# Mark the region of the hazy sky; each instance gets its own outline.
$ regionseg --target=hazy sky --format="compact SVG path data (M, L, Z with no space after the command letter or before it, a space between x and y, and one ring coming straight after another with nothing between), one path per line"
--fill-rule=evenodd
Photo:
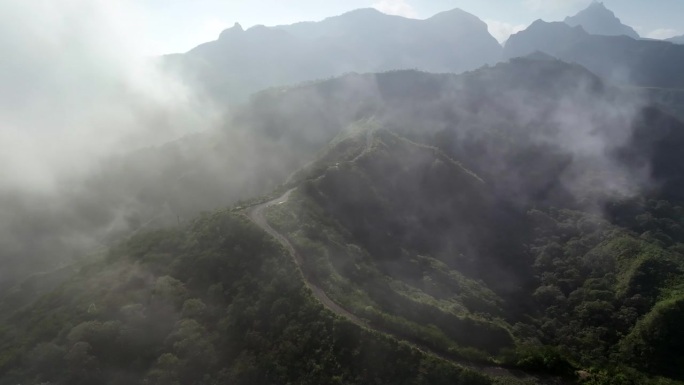
M146 51L153 54L186 51L202 42L214 40L222 30L238 22L245 28L260 24L268 25L287 24L299 21L316 21L358 8L375 7L385 12L416 18L427 18L441 11L458 8L474 14L487 22L493 35L501 40L513 31L519 30L539 18L549 21L561 20L566 16L574 14L589 4L589 0L324 0L143 0L135 1L145 21L145 37L143 43ZM665 38L684 33L684 0L604 0L605 4L625 23L633 27L644 37Z

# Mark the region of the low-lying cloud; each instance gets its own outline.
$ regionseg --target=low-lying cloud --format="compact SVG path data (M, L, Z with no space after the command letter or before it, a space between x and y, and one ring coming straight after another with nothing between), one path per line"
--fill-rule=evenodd
M401 16L409 18L417 18L418 14L414 8L409 3L404 0L379 0L372 5L372 7L386 14L393 15Z
M658 39L666 39L674 37L681 34L678 30L671 28L659 28L649 32L645 35L647 38Z
M130 0L3 0L0 5L0 181L0 268L0 292L32 272L47 270L88 254L112 234L125 233L147 222L152 215L143 210L146 196L150 195L142 184L162 173L158 166L142 164L134 159L127 164L117 160L134 150L163 143L186 134L211 128L218 122L217 110L175 77L161 70L159 59L147 57L143 31L144 19Z
M194 111L195 96L177 80L158 70L151 58L144 57L138 34L143 21L129 1L85 0L32 0L5 0L0 5L0 46L3 56L0 67L0 177L4 181L2 188L48 189L62 176L85 171L95 160L110 154L172 138L189 131L201 129L207 121Z

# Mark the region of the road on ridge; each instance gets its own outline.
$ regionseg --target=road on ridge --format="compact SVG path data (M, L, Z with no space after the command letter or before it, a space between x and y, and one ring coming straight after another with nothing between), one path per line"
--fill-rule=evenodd
M312 283L302 267L303 260L299 254L286 237L282 235L270 226L264 215L264 210L271 206L285 203L289 198L290 194L294 191L294 187L280 197L265 203L253 207L247 210L247 215L254 223L280 242L285 247L292 257L306 285L313 293L316 298L326 307L335 313L351 321L356 324L368 328L368 324L352 313L343 308L329 298L325 292L319 287Z
M499 366L474 363L463 359L459 359L441 354L418 342L410 341L395 335L391 332L373 326L339 305L331 299L316 283L312 282L303 268L303 259L287 238L274 229L265 218L264 211L272 206L286 203L292 192L297 188L292 188L279 197L267 202L246 209L246 214L249 219L279 242L291 255L300 273L306 286L311 290L316 299L332 312L347 319L356 325L389 335L408 344L426 354L432 355L466 368L495 377L504 377L520 379L534 379L544 384L573 384L574 382L551 376L534 376L519 370L513 370Z

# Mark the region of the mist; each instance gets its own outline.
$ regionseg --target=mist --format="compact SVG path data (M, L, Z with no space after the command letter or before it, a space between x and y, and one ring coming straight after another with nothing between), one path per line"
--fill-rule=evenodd
M561 191L579 200L588 188L624 195L634 194L644 179L617 165L607 152L626 141L632 116L638 112L639 101L607 100L605 94L592 89L594 78L581 85L559 79L551 92L558 97L551 106L527 90L510 89L494 97L495 88L484 92L493 104L477 104L478 93L466 86L470 75L457 80L447 78L449 86L418 104L410 98L403 100L403 94L426 92L420 84L405 84L403 89L386 88L374 76L348 75L319 86L302 85L284 93L276 89L258 93L240 108L217 103L226 94L245 93L244 89L233 90L217 80L243 73L235 69L214 79L210 76L200 88L170 70L168 58L147 58L143 15L131 1L112 4L102 1L71 0L57 4L46 0L29 5L17 0L3 4L0 44L7 57L2 66L0 165L2 204L7 215L0 221L1 257L29 272L34 266L59 266L104 248L127 235L160 226L177 225L192 219L198 213L268 193L309 160L342 130L357 120L375 117L404 133L430 121L429 132L443 130L456 138L453 148L443 148L450 156L469 166L523 206L550 182L509 165L513 153L503 154L490 137L510 122L520 130L544 123L542 131L524 131L525 138L534 146L554 149L572 159L560 172ZM587 180L586 164L602 165L602 177ZM267 30L239 31L233 29L223 39L247 37ZM221 40L201 49L214 50L233 46ZM203 93L214 80L219 85L210 96ZM473 154L471 146L484 143L485 152ZM470 17L451 12L433 17ZM247 45L231 55L258 49ZM493 131L477 129L488 125L496 127ZM487 84L503 87L493 78ZM514 116L513 121L501 121L504 116ZM12 276L8 268L2 280ZM536 170L545 175L552 169ZM270 69L259 67L265 75Z
M6 57L0 65L0 178L0 208L4 214L0 221L0 288L10 287L29 275L99 258L110 246L132 234L165 226L178 226L192 220L199 212L229 206L235 202L268 193L302 164L303 154L314 154L323 143L316 136L317 124L290 115L291 123L301 122L300 136L281 136L279 124L257 101L237 115L169 68L164 58L147 56L143 12L139 12L133 1L117 2L80 0L27 2L15 0L0 5L0 46Z
M319 21L243 30L238 24L187 53L154 57L147 16L138 0L113 3L109 0L7 0L0 7L0 279L0 383L143 384L196 383L481 383L570 383L580 372L608 378L612 367L660 375L668 372L641 366L642 346L653 346L653 363L671 355L659 336L680 336L677 320L682 316L684 278L684 207L684 124L652 102L661 99L671 111L677 110L676 92L660 93L657 67L617 66L623 51L601 57L592 54L594 45L680 54L676 45L581 33L589 48L576 57L591 59L586 66L536 50L559 45L569 28L572 47L575 30L560 23L537 22L501 47L478 18L456 8L419 21L362 9ZM681 344L674 344L675 358L681 361ZM624 85L652 85L648 92Z
M46 268L68 262L77 255L101 246L103 235L114 229L121 231L126 228L121 219L137 208L136 196L125 197L129 204L123 205L111 197L118 193L95 181L115 160L132 152L217 127L220 114L212 103L171 73L162 70L158 59L147 56L144 35L145 20L132 1L113 2L102 0L27 1L10 0L0 3L0 51L4 54L0 66L0 197L0 258L3 265L0 286L17 279L35 266ZM23 272L15 276L14 266Z
M3 189L18 188L43 190L53 188L59 179L85 172L97 159L168 140L190 132L200 131L210 124L211 110L197 111L197 96L177 79L159 70L152 58L146 57L141 45L142 21L131 2L70 0L57 2L46 0L30 1L9 0L2 3L0 11L0 48L4 54L0 66L0 116L2 152L0 175L3 179Z

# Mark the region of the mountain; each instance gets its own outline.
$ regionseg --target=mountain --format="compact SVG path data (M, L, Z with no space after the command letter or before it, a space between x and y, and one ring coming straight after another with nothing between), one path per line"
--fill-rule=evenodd
M391 383L524 384L573 383L579 370L584 380L606 385L621 377L640 384L681 384L684 354L679 323L684 295L684 233L680 225L684 199L684 124L635 95L607 83L583 67L538 54L459 75L403 71L348 76L260 92L236 112L221 133L204 133L166 147L148 149L135 161L121 163L121 169L133 168L129 188L140 188L142 198L156 192L154 166L176 160L161 176L196 164L198 172L175 186L162 186L171 215L194 190L216 200L247 183L258 188L247 193L253 198L224 209L173 223L165 229L137 231L133 237L122 237L97 261L84 263L57 287L22 307L0 305L0 384L33 383L245 383ZM235 155L229 144L237 140L243 152ZM213 164L189 157L207 153ZM151 168L135 176L135 165ZM233 182L231 173L245 169Z
M504 57L509 58L528 55L536 51L541 51L568 62L578 63L607 80L617 84L673 89L684 87L684 76L679 69L684 63L684 47L661 41L635 40L626 36L602 36L589 34L581 27L572 27L559 22L548 23L539 19L525 30L515 34L507 41L504 50Z
M417 20L383 14L373 9L361 9L320 21L273 27L256 26L245 31L238 25L223 32L217 41L206 43L185 54L164 57L164 62L200 84L212 94L228 101L243 101L251 93L264 88L335 76L350 72L373 72L412 68L436 72L461 72L496 62L501 55L501 47L489 33L486 24L472 15L457 9L441 13L425 20Z
M680 36L678 36L667 39L665 40L676 44L684 44L684 35Z
M587 8L572 16L566 17L564 22L572 27L580 26L586 31L591 34L613 36L627 36L636 39L640 38L637 32L632 28L624 24L617 18L613 12L606 8L602 2L594 1Z
M676 345L683 340L674 321L681 313L681 290L667 280L683 281L680 252L670 247L684 239L675 223L681 210L683 161L676 148L684 144L684 124L606 84L585 69L546 58L540 61L526 58L460 76L400 72L353 79L357 88L364 80L379 91L365 100L376 107L370 117L357 122L334 139L320 157L295 176L290 194L275 200L268 218L280 236L291 241L309 282L323 289L337 303L377 327L441 352L466 356L463 347L488 355L512 349L526 357L507 356L506 360L560 374L572 372L570 361L583 368L602 362L614 351L618 372L639 383L649 383L637 370L681 380L684 375L678 368L683 356ZM531 354L539 343L572 353L554 355L553 349ZM442 337L436 340L426 324L437 329ZM557 357L543 361L537 354Z

